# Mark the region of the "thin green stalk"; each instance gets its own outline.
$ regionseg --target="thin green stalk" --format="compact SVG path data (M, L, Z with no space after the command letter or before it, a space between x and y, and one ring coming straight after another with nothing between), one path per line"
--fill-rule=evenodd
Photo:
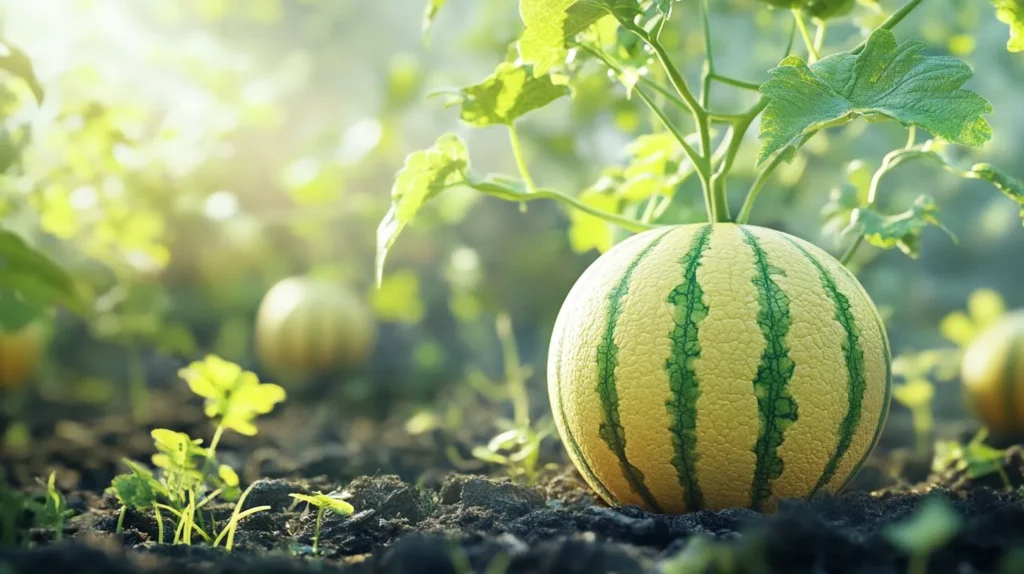
M828 26L827 21L822 20L818 22L813 45L816 53L820 54L822 50Z
M158 533L158 544L164 544L164 531L162 517L159 506L160 505L154 504L153 507L154 512L157 523Z
M573 197L564 194L555 190L547 189L538 189L535 193L528 196L523 196L523 200L542 199L552 199L566 203L583 212L600 218L608 222L619 226L629 231L637 232L660 227L659 225L650 224L646 224L601 210L585 204Z
M700 155L686 140L685 136L671 121L656 103L651 96L637 85L634 90L678 141L691 161L696 166L700 166ZM623 71L602 52L584 44L574 44L602 62L611 70L618 75L622 75ZM672 100L681 107L688 107L685 103L656 83L644 81L641 77L645 84L650 85L662 95Z
M508 128L511 145L517 167L529 192L532 193L536 191L536 186L529 172L522 149L521 142L516 128L514 123L509 123Z
M790 32L785 53L782 59L789 57L792 53L793 47L794 46L797 28L797 24L794 19Z
M727 198L727 179L746 133L756 117L764 110L768 103L768 99L763 97L749 110L740 116L732 126L726 150L722 162L711 179L713 193L716 197ZM724 208L728 216L728 204Z
M846 267L853 257L865 239L863 235L858 235L855 240L853 244L844 252L840 259L840 263Z
M317 553L319 537L320 535L323 515L325 510L323 506L319 506L317 509L316 521L315 522L315 531L313 540L313 544L312 548L313 554Z
M896 26L921 4L922 0L911 0L906 4L902 8L895 12L876 29L892 30ZM867 44L867 39L866 39L849 52L853 54L858 54L863 51Z
M796 25L800 33L808 52L808 64L814 64L818 59L818 52L815 48L814 43L811 37L804 18L803 13L800 9L794 8L792 11Z
M514 420L517 426L521 428L529 428L529 400L525 378L522 371L522 366L512 327L511 318L504 313L498 316L496 324L498 336L502 351L505 375L509 389L509 395L513 402Z
M700 104L703 109L707 110L709 103L712 79L715 73L715 69L712 42L712 36L709 15L708 0L700 0L699 3L704 40L705 52L706 56L702 72L702 83L700 95ZM706 147L702 152L706 155L710 153Z
M119 513L115 531L118 534L122 532L123 528L123 523L126 513L127 509L127 505L122 505Z
M222 424L221 424L216 427L214 435L207 450L208 454L208 459L212 459L215 458L215 453L224 432L224 428Z
M711 73L710 78L720 83L752 91L760 91L761 84L737 79L715 73Z
M761 172L754 181L746 197L736 222L743 224L748 222L754 203L764 186L781 163L782 163L787 153L783 151L776 154L765 168ZM801 137L799 141L795 144L798 149L801 146L817 132L812 132Z
M624 27L638 36L648 44L667 73L671 84L682 98L686 106L697 120L705 115L703 108L693 95L681 73L672 62L665 48L657 38L653 38L642 28L632 23L621 22ZM703 122L697 121L698 126Z
M641 217L640 222L650 224L654 219L656 209L660 203L662 196L656 193L650 196Z
M900 163L904 157L916 155L914 148L916 137L916 126L911 125L908 129L908 138L904 147L890 152L884 157L882 164L872 177L866 201L866 207L873 207L876 202L881 180L885 175ZM859 235L844 253L839 261L844 265L848 265L864 242L864 235Z

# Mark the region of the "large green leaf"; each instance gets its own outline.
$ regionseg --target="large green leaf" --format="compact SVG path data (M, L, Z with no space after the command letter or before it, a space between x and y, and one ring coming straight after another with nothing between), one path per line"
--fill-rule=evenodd
M513 64L505 62L499 65L493 74L480 83L460 90L459 96L453 103L461 104L461 119L471 125L479 127L494 125L510 125L518 118L534 110L541 108L570 93L564 78L549 75L535 76L530 66Z
M441 136L431 148L413 153L407 157L404 166L398 173L391 192L392 206L379 225L377 235L376 278L379 285L383 274L383 268L387 253L403 229L417 214L425 202L447 188L464 181L469 165L469 157L464 141L451 133Z
M18 235L10 231L0 228L0 303L5 309L0 315L8 320L31 309L40 310L57 305L62 305L74 312L81 314L87 313L87 305L74 280L63 268L43 253L30 246Z
M1024 0L991 0L996 9L997 18L1010 26L1010 36L1007 45L1007 49L1012 52L1019 52L1024 51Z
M520 13L525 29L518 43L518 51L523 62L533 66L533 71L538 77L565 63L568 53L567 42L609 13L621 21L630 21L640 14L639 5L636 0L520 0ZM667 5L672 0L659 0L659 10L667 13Z
M974 74L966 63L950 56L923 56L924 44L913 40L898 44L892 32L878 29L871 36L861 54L841 53L825 58L809 66L799 57L789 56L770 72L772 78L761 86L761 91L770 99L761 121L760 138L765 141L758 159L760 164L801 136L829 126L845 123L859 116L893 119L907 125L917 125L953 143L980 146L992 137L992 128L982 116L992 111L992 106L982 97L960 87Z
M0 69L22 79L27 83L36 99L41 104L44 97L44 91L36 75L31 61L23 51L7 43L0 40Z

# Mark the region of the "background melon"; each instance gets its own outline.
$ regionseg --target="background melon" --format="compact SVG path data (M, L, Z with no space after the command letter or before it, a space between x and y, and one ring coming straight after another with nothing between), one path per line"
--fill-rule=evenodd
M31 323L16 331L8 331L0 328L0 390L5 391L20 388L37 369L44 353L46 334L43 324L37 321Z
M961 375L966 401L969 407L976 415L994 434L1019 436L1024 433L1024 310L1018 310L1005 315L978 335L966 349L961 367Z
M615 246L591 265L572 288L558 315L549 352L549 394L558 429L572 460L590 485L610 504L634 504L665 513L734 507L773 510L778 500L841 490L874 448L887 414L891 388L890 351L884 327L873 303L856 279L834 258L810 243L770 229L729 224L673 226L640 233Z
M356 370L365 364L372 349L376 330L373 320L366 306L348 289L337 283L321 279L297 276L285 279L274 285L263 298L257 316L255 336L257 355L264 366L275 376L287 381L297 382L319 376L347 370Z

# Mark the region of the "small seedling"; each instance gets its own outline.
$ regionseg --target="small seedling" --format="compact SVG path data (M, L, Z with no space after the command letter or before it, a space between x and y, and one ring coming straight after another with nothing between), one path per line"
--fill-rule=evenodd
M989 434L986 429L981 429L971 441L964 445L956 441L940 441L935 444L936 453L933 460L932 469L937 472L951 468L966 473L967 478L974 480L995 473L999 475L1006 489L1011 490L1012 486L1004 468L1005 450L992 447L983 443Z
M914 514L900 522L888 525L884 531L884 535L892 545L910 555L908 574L926 574L929 557L933 552L946 544L956 536L962 525L962 520L945 498L935 496L928 499L919 506Z
M39 483L47 488L45 499L42 503L31 501L30 508L34 511L36 518L36 524L53 531L56 541L63 540L63 530L66 520L75 513L67 507L66 500L55 485L56 473L51 473L46 483L38 479Z
M546 418L535 424L531 423L529 396L526 384L531 372L521 363L509 316L503 312L497 317L496 327L503 354L506 396L511 400L513 408L513 420L499 419L496 424L504 430L491 439L486 446L478 446L472 449L473 456L479 460L504 466L511 478L524 479L527 484L534 485L538 477L537 467L541 443L555 433L554 422ZM476 387L489 387L478 383Z
M286 392L281 386L270 383L261 383L255 373L244 370L239 366L214 355L209 355L202 361L194 362L178 372L194 393L206 399L205 414L218 423L214 436L207 450L208 458L213 458L224 431L231 430L246 436L253 436L258 433L254 420L257 415L270 413L276 404L285 400Z
M231 517L223 530L218 535L212 544L215 547L219 546L221 541L225 541L225 547L228 552L232 551L234 540L238 525L241 520L259 512L268 511L271 507L266 505L255 507L242 511L245 501L252 489L254 485L250 485L240 496L236 504Z
M158 543L164 543L161 509L178 518L173 543L191 544L193 533L216 546L226 535L230 549L238 520L267 507L240 512L244 498L239 498L239 478L234 469L217 461L215 451L226 429L248 436L256 435L257 429L254 421L257 415L268 413L287 396L279 385L260 383L255 374L214 355L209 355L202 361L195 362L178 372L195 393L206 399L205 413L218 424L209 446L203 447L203 439L193 439L184 433L167 429L155 429L151 433L156 451L150 462L159 470L159 477L141 464L130 460L123 460L132 472L115 477L110 489L122 504L117 529L122 530L125 511L129 506L142 510L153 509L158 525ZM202 518L201 509L219 497L227 501L238 500L235 515L215 541L195 518Z
M317 511L315 522L315 529L312 548L315 555L317 552L318 544L324 512L329 510L338 515L348 515L354 512L354 507L350 504L341 498L341 494L325 494L317 492L312 495L308 495L297 493L290 494L290 496L298 501L305 502L309 505L316 507Z

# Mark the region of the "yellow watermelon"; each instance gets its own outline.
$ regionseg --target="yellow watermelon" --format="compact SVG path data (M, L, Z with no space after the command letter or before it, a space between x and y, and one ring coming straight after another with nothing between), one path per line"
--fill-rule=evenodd
M961 376L966 402L975 415L994 433L1002 435L1024 435L1024 310L1018 310L1007 314L990 326L971 342L965 352L961 367Z
M256 350L259 358L265 367L276 376L286 379L306 379L343 370L354 370L364 365L371 351L375 336L375 325L366 307L351 291L334 282L308 277L291 277L278 282L265 294L258 311L255 333Z
M872 301L857 280L835 259L812 244L780 232L754 226L718 223L660 228L630 237L598 258L575 283L558 314L550 346L548 364L549 396L557 427L571 459L590 486L611 505L634 504L663 514L742 506L771 512L779 500L842 490L875 446L887 416L891 386L891 355L884 326Z

